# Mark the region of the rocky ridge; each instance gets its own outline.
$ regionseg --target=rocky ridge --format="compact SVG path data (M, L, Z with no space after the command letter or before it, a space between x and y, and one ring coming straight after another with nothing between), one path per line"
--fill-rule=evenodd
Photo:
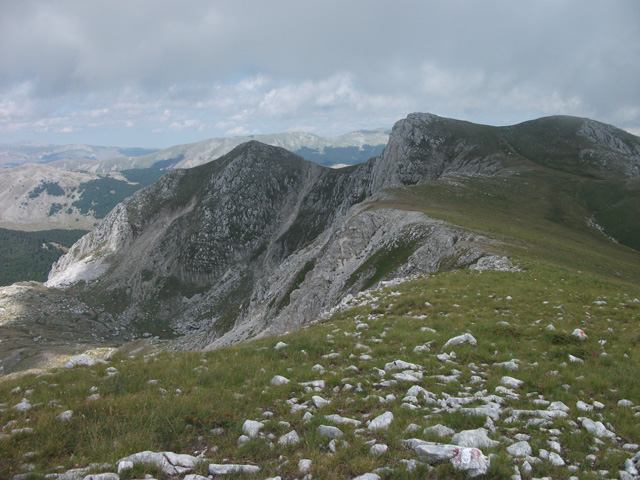
M422 213L386 206L389 190L459 176L507 176L541 166L549 168L548 152L564 157L554 168L563 169L571 162L578 175L600 175L604 178L636 176L638 139L610 127L581 119L543 119L511 127L490 127L447 119L428 114L412 114L395 125L383 154L357 166L336 170L320 167L284 150L251 140L215 161L187 170L173 170L157 183L138 192L114 209L95 230L83 238L53 266L47 286L79 299L118 339L143 335L180 336L173 346L183 348L209 348L296 328L313 320L344 297L385 278L470 265L496 248L495 241L429 218ZM39 305L24 314L27 322L48 324L46 294ZM588 149L593 162L582 166L580 154ZM5 305L21 302L4 292ZM552 139L540 144L543 135Z

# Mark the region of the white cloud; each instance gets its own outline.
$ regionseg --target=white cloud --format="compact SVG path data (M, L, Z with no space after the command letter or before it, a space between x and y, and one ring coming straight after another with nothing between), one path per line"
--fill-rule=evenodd
M380 0L327 0L323 2L229 2L149 0L94 2L23 0L4 3L0 22L0 141L22 138L55 138L54 134L68 128L78 139L87 134L105 144L119 144L118 135L146 145L188 142L233 131L270 132L289 130L292 125L313 125L319 134L336 134L355 129L388 126L411 111L424 111L498 125L556 113L584 115L632 129L640 123L640 55L639 2L615 2L615 6L591 0L532 2L454 0L450 2L409 0L404 5Z

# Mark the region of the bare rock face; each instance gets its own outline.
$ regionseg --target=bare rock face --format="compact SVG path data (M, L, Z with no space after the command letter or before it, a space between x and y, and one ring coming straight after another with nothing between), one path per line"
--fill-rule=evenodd
M174 170L152 186L138 192L115 208L95 230L81 239L52 267L47 287L86 292L98 309L109 312L119 330L137 331L140 324L156 325L155 333L186 336L176 343L176 347L212 347L241 341L260 333L272 333L301 327L338 302L347 293L357 291L389 276L399 276L467 265L484 256L479 239L419 213L389 209L372 209L371 193L392 184L413 183L436 176L429 165L419 131L428 118L417 115L397 124L388 153L358 168L338 170L325 169L281 149L250 141L214 162L189 170ZM382 258L399 254L402 260L387 272L369 258ZM415 158L397 157L408 151L415 152ZM378 184L382 174L394 179ZM404 173L395 175L388 168Z

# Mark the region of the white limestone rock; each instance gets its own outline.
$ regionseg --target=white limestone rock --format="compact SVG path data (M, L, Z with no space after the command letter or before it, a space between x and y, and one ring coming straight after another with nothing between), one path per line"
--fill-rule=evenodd
M312 465L313 461L310 459L301 459L298 463L298 469L301 474L307 474L310 472Z
M275 350L279 350L288 346L289 345L285 343L280 341L274 347Z
M55 417L57 421L66 422L71 420L73 413L71 410L66 410Z
M388 449L388 446L384 444L374 444L370 449L370 454L375 457L379 457L386 453Z
M118 474L114 473L101 473L99 474L94 474L88 475L83 478L83 480L120 480L120 478Z
M477 345L477 341L470 333L467 333L454 337L450 339L444 344L442 348L443 350L449 347L452 347L467 343L471 345L476 346Z
M415 447L414 450L421 460L429 464L446 462L448 460L457 470L464 471L471 477L482 475L488 471L489 465L489 460L479 449L442 444L428 445L423 444Z
M364 474L354 478L351 480L381 480L381 478L378 474L372 473L366 473Z
M454 434L451 440L451 444L465 447L480 448L478 449L487 448L492 448L499 445L498 441L491 440L488 436L488 431L484 428L480 428L473 430L467 430Z
M322 436L326 438L333 439L338 438L343 436L343 432L339 428L331 426L321 425L317 427L317 433Z
M212 475L219 475L236 474L240 473L245 474L256 474L260 471L260 467L252 465L230 464L209 464L209 473Z
M298 444L300 442L300 438L295 430L293 430L288 433L284 435L279 438L278 443L281 445L287 446L294 445Z
M242 429L243 433L252 438L256 437L261 429L264 427L264 423L258 421L250 420L246 420L243 425Z
M17 404L12 407L12 409L20 412L24 412L29 410L33 407L32 406L28 401L26 398L23 398L20 403Z
M577 401L576 406L578 409L579 410L586 412L592 411L594 409L593 405L586 404L585 402L581 401Z
M574 329L571 335L583 341L587 339L588 337L585 332L581 329L575 328L577 329Z
M554 401L548 406L547 410L552 411L558 411L569 412L570 408L562 402L558 401Z
M588 418L582 417L577 418L581 423L584 429L590 433L598 438L605 439L611 439L615 441L616 435L605 427L603 423L599 421L595 422Z
M391 362L387 363L384 368L385 371L398 370L420 370L423 368L413 363L406 362L402 360L398 360Z
M519 367L517 363L513 361L510 361L506 362L494 363L493 366L494 367L504 368L510 371L517 371Z
M374 431L379 430L388 429L392 422L394 417L392 412L385 412L372 420L368 426L368 429Z
M337 414L332 414L330 415L325 415L325 419L334 424L351 424L357 427L361 425L362 422L358 420L352 419L347 417L343 417Z
M331 402L319 396L312 396L312 400L316 408L322 408L330 404Z
M513 456L520 457L527 457L532 455L532 449L530 445L527 441L521 441L513 444L506 448L507 453Z
M503 376L501 379L501 384L507 387L515 389L519 388L525 383L522 381L509 376Z
M290 380L280 375L276 375L271 379L270 384L274 386L277 386L286 384L290 383Z
M557 466L564 466L565 462L558 454L554 452L550 452L548 456L548 460L552 465Z
M425 428L423 432L426 435L432 433L438 435L439 437L443 437L450 436L455 434L454 430L441 424L437 424L437 425L430 427Z

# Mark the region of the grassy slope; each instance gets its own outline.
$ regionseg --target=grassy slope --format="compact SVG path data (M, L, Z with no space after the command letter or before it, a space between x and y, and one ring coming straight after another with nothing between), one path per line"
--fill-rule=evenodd
M192 453L206 449L208 459L259 464L263 470L256 478L297 476L298 458L313 458L313 478L351 478L384 465L398 469L387 478L463 478L446 463L429 472L422 467L409 475L399 460L417 458L399 442L410 437L429 439L421 431L408 435L402 432L411 422L423 427L443 423L458 431L482 426L485 420L450 412L437 412L422 403L417 411L400 406L411 383L382 388L373 369L398 358L424 366L425 377L419 384L440 398L485 388L492 394L502 375L511 375L525 382L519 399L507 401L509 407L535 410L534 399L560 400L570 407L573 420L582 414L598 421L597 412L577 412L576 401L605 403L602 420L611 424L623 443L640 443L640 427L632 409L616 406L623 397L640 405L639 362L640 326L639 253L612 241L584 224L588 208L571 183L580 181L562 174L539 171L512 178L460 180L467 186L452 189L441 182L403 189L385 205L418 210L498 238L524 271L515 273L454 271L425 277L375 293L373 304L352 308L320 324L278 339L266 339L207 353L118 354L108 365L54 371L51 375L8 380L0 384L0 402L7 405L0 415L0 427L15 419L13 428L32 427L35 434L13 436L0 442L0 478L19 472L23 462L33 463L36 472L52 472L57 464L69 468L96 462L114 462L130 453L146 450ZM579 478L596 478L595 470L608 469L612 478L629 454L607 439L604 447L596 445L591 435L561 419L554 421L565 462L579 466ZM326 441L317 435L316 426L327 423L322 414L336 413L363 421L389 409L396 416L390 431L356 435L353 427L342 427L349 446L329 456ZM537 427L506 423L504 414L490 437L501 441L501 446L483 451L497 454L488 477L510 478L513 463L504 450L517 433L529 433L535 455L551 435ZM301 420L303 412L291 413L286 400L294 397L307 402L315 393L333 401L330 406L317 410L309 424ZM468 331L478 339L478 347L457 346L455 363L443 363L435 357L448 338ZM265 420L264 434L273 434L273 449L268 438L256 438L240 448L235 445L245 419ZM568 479L568 471L542 462L532 475ZM364 442L373 439L388 444L390 450L379 459L370 456ZM303 440L297 447L278 446L276 438L294 428ZM38 406L23 414L7 408L19 402L30 388L29 399ZM53 419L64 408L51 405L52 400L75 412L71 423L62 425ZM297 383L322 378L328 383L322 392L310 392ZM512 373L490 365L515 358L522 362L519 371ZM432 375L449 374L453 367L461 372L459 380L445 385ZM269 388L269 381L276 373L290 378L292 384ZM398 398L388 405L366 396L391 394ZM581 343L569 334L576 328L584 329L589 338ZM96 403L85 400L94 385L102 396ZM598 454L597 465L589 466L583 458L590 453ZM430 353L412 351L415 346L430 343ZM569 353L584 360L584 364L567 363ZM471 382L473 374L485 378L481 387ZM316 363L336 374L313 372ZM217 426L226 429L220 438L209 431ZM272 348L280 339L289 345L279 351ZM106 377L107 366L116 367L118 374ZM329 352L341 353L338 359L321 358ZM345 381L363 391L344 390ZM21 456L34 451L39 453L27 461ZM265 409L274 413L272 419L262 417ZM369 328L355 328L363 320ZM353 364L359 371L343 370ZM552 322L555 332L544 329ZM359 358L365 352L372 360ZM157 378L157 386L146 383ZM18 385L22 391L10 393Z

